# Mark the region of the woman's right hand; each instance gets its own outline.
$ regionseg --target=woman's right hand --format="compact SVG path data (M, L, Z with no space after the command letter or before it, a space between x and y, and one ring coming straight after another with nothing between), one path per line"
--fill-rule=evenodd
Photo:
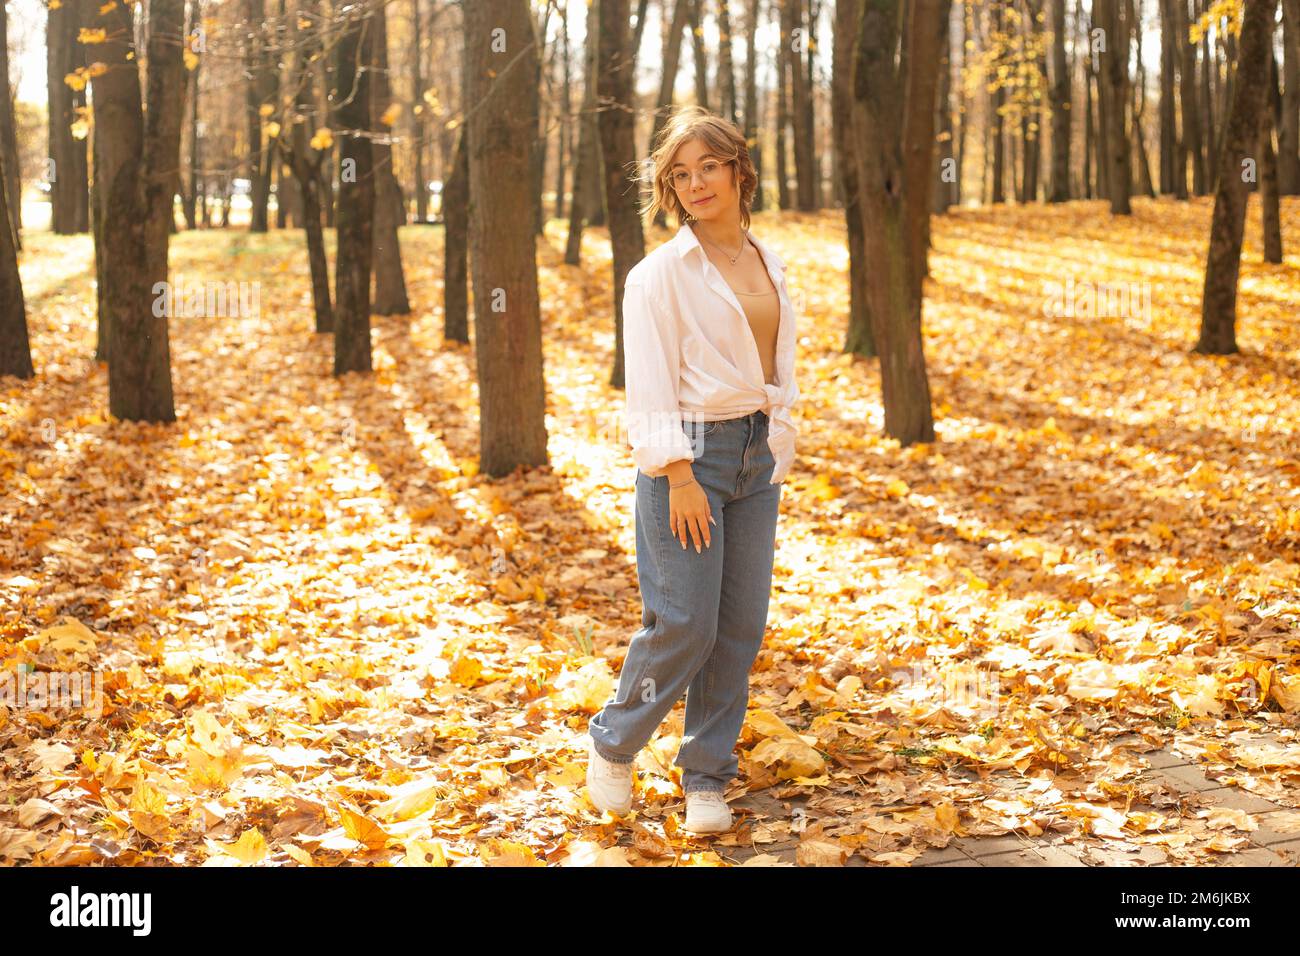
M692 479L686 484L669 490L670 527L673 536L680 539L683 549L687 546L687 532L694 540L697 553L701 553L701 543L707 548L711 542L709 523L716 524L711 514L707 496L699 482Z

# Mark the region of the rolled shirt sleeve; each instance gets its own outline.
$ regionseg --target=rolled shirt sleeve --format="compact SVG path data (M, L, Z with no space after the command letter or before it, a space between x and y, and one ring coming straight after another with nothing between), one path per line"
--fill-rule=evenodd
M667 465L678 460L695 460L690 440L684 431L678 398L680 366L679 333L676 316L656 297L643 280L635 280L625 286L623 306L625 362L625 404L628 435L634 461L642 473L651 478L664 474Z

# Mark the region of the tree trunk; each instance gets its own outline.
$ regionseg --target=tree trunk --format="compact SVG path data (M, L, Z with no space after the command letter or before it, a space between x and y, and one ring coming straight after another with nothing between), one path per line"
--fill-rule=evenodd
M470 242L475 311L475 340L480 406L480 472L495 477L511 474L518 466L544 466L548 460L540 312L536 265L536 240L531 228L521 228L521 211L531 208L533 156L538 128L538 93L536 79L537 40L527 0L482 0L465 6L466 103L475 104L467 119L469 164ZM617 12L620 40L626 37L628 18L625 1ZM496 27L507 40L503 46L493 42ZM621 5L611 0L602 0L602 7ZM630 127L632 115L620 112Z
M811 92L804 70L803 56L808 40L808 28L804 21L803 0L782 0L783 12L788 6L791 33L784 35L786 57L789 70L796 182L796 203L799 211L811 211L815 210L814 191L815 161L811 130L812 105ZM796 39L795 30L799 31Z
M282 134L278 141L296 181L301 202L302 220L307 245L316 333L334 332L334 318L329 283L328 264L321 221L322 214L319 191L320 170L322 155L310 145L308 134L311 128L311 119L317 115L312 61L321 55L322 43L319 26L311 25L318 15L318 0L305 0L301 9L311 15L306 26L302 28L295 26L294 66L290 75L296 78L293 126L290 147Z
M633 75L635 75L635 70L644 32L648 8L649 0L638 0L637 17L632 36L630 50L630 55L633 66Z
M922 74L935 71L936 61L908 53L908 75L898 76L894 63L900 0L859 0L852 76L854 156L857 169L866 256L873 268L867 287L876 343L879 348L885 424L885 433L905 446L934 440L930 394L923 350L920 299L909 253L906 190L911 181L904 169L904 127L916 135L921 127L919 119L905 121L903 117L919 109L932 115L934 103L917 94L909 103L904 97L934 86ZM913 0L914 33L920 42L936 33L935 21L940 9L939 0ZM921 173L929 169L928 156Z
M711 111L709 91L708 70L708 59L703 28L706 15L705 0L693 0L693 8L691 20L689 24L693 54L696 103L705 109Z
M844 211L848 240L849 263L848 268L850 310L847 333L842 351L870 358L877 355L871 320L867 312L868 294L866 289L867 263L856 164L851 154L853 147L853 127L852 72L853 42L857 25L857 0L841 0L836 4L833 36L831 101L832 105L832 126L835 148L841 157L838 165L844 197Z
M754 173L758 178L758 185L754 191L754 200L749 212L762 212L764 207L763 196L763 147L764 133L758 114L758 84L757 53L754 39L758 29L758 0L750 0L745 10L745 142L749 144L749 158L754 161Z
M816 129L815 60L819 48L816 32L816 26L820 10L819 0L809 0L809 12L807 31L806 56L803 61L806 67L805 88L809 91L807 97L808 107L805 134L807 141L806 150L810 156L813 210L823 208L821 159L817 147Z
M584 56L584 87L578 122L578 142L573 192L566 243L565 263L579 266L582 234L586 224L595 224L598 218L603 221L604 191L600 181L600 149L596 115L596 58L598 34L588 25ZM593 0L588 12L588 17L598 17L598 0Z
M938 162L938 174L933 193L932 212L943 213L955 202L954 195L955 181L951 174L955 166L953 113L951 99L952 50L951 23L946 23L944 42L939 64L939 81L936 111ZM927 216L927 247L929 229Z
M568 7L566 3L561 9L561 21L560 48L562 75L561 80L559 116L557 135L557 152L554 213L556 219L564 218L564 202L566 187L566 173L569 165L567 153L571 126L571 92L570 51L568 27Z
M191 230L198 229L202 197L199 127L198 119L199 113L200 81L202 64L200 57L192 70L187 71L188 123L188 188L183 191L182 206L187 228ZM192 0L188 7L184 41L188 48L202 18L202 6L199 0Z
M469 344L468 307L469 177L467 137L463 126L457 140L453 162L443 190L442 206L444 226L444 340ZM575 208L579 205L575 194Z
M320 204L318 175L319 159L309 145L305 129L300 123L294 131L294 155L291 162L302 203L302 218L308 253L316 333L330 333L336 329L330 293L328 263L321 220L322 212Z
M624 387L623 322L622 306L626 276L633 266L645 257L644 235L637 207L637 188L635 180L630 180L626 171L635 165L634 123L632 109L633 83L626 46L628 16L627 0L601 0L597 72L597 94L601 103L609 106L600 112L599 123L603 161L602 177L605 184L614 270L615 360L609 383L618 389Z
M1005 138L1004 133L1005 119L1003 113L1006 97L1006 92L1001 80L995 80L990 100L990 108L992 112L991 131L992 140L991 203L998 204L1005 202ZM1000 36L1006 31L1005 8L999 4L994 7L992 24L993 32Z
M250 233L266 233L269 227L268 210L270 187L270 167L266 159L269 154L263 141L261 107L269 102L267 87L267 67L263 31L267 25L264 0L245 0L247 28L245 59L247 75L246 98L246 115L248 146L248 175L251 185Z
M1279 186L1284 195L1300 195L1300 0L1283 0L1283 42L1284 58L1283 78L1284 82L1282 118L1279 130Z
M776 174L778 182L778 207L783 210L790 209L792 205L789 187L787 140L787 129L790 123L789 49L791 42L790 36L794 26L792 18L793 6L784 0L779 0L779 45L776 56L777 77L776 90L777 108L775 142L776 156Z
M1259 154L1259 191L1261 202L1263 261L1279 265L1283 260L1283 249L1279 195L1279 168L1273 142L1274 122L1274 111L1266 104L1260 109ZM1276 92L1277 71L1271 69L1266 81L1269 92ZM1264 54L1272 61L1271 43Z
M7 215L9 220L11 239L16 249L21 249L21 210L22 192L20 162L17 148L13 104L9 78L9 64L7 26L7 12L0 2L0 159L3 163L4 175L0 184L8 192ZM5 267L0 262L0 270ZM84 151L84 140L81 145Z
M16 230L9 212L8 157L0 150L0 376L14 376L25 379L33 377L34 372L30 348L23 293L17 258ZM7 15L4 6L0 3L0 27Z
M1096 86L1095 57L1089 44L1088 34L1083 17L1082 0L1076 0L1076 21L1081 35L1080 39L1084 53L1084 66L1083 70L1085 114L1085 131L1083 182L1082 197L1091 201L1097 193L1097 164L1094 159L1098 154L1098 131L1097 112L1094 94Z
M1070 68L1066 57L1065 34L1066 27L1065 0L1050 0L1052 24L1052 76L1051 89L1052 127L1052 159L1049 201L1055 203L1064 202L1070 200L1071 101L1072 97Z
M939 84L938 65L946 45L951 0L928 0L915 6L907 56L909 63L921 62L924 66L910 67L903 79L904 110L902 118L903 176L903 211L915 296L919 304L923 279L928 273L928 225L933 199L935 140L935 107Z
M379 315L407 314L411 312L404 275L398 231L405 218L401 189L394 173L391 142L392 124L384 121L392 100L388 63L386 7L377 6L371 19L373 78L371 87L372 97L372 123L378 134L372 144L375 175L375 192L373 222L374 291L373 312Z
M96 47L96 57L109 69L92 78L97 134L96 181L103 177L102 270L108 314L109 410L118 419L163 422L175 421L168 330L168 246L179 182L181 124L184 116L185 79L182 60L183 0L152 0L148 27L147 116L143 107L130 7L104 5L91 19L109 38Z
M1041 159L1041 132L1043 128L1041 103L1036 99L1032 105L1022 108L1022 129L1023 157L1021 201L1025 203L1036 201L1038 194L1039 170ZM1024 59L1033 62L1040 86L1047 87L1047 66L1045 46L1042 35L1042 26L1038 16L1041 12L1041 0L1026 0L1024 10L1025 27L1021 32L1026 44L1032 43L1039 53L1031 58L1030 49L1025 50Z
M544 236L545 213L543 207L542 195L547 155L547 138L544 131L549 127L548 113L552 95L549 85L549 70L545 75L546 84L545 95L540 95L543 89L543 68L549 20L552 4L545 3L541 12L534 31L538 54L534 59L534 86L539 91L538 104L538 124L534 134L536 142L533 152L532 182L533 186L532 223L534 234L539 237Z
M718 26L720 39L718 57L718 84L720 103L720 115L739 126L737 96L732 45L732 27L730 19L729 4L726 0L718 0L717 7Z
M1197 56L1196 44L1190 39L1187 4L1189 0L1166 0L1171 4L1176 34L1181 50L1181 62L1179 84L1183 138L1182 148L1184 155L1180 162L1180 167L1185 169L1188 156L1191 160L1193 173L1192 192L1198 196L1205 195L1207 190L1205 156L1202 144L1201 112L1198 101Z
M1173 7L1178 0L1160 0L1159 6L1161 43L1160 52L1159 146L1160 180L1160 193L1164 195L1175 195L1185 199L1186 191L1185 177L1179 165L1175 100L1176 67L1181 49L1178 39ZM1180 188L1179 179L1184 179Z
M965 79L968 59L967 52L967 44L973 32L973 16L968 5L963 3L958 7L961 13L962 29L961 41L957 47L959 54L959 64L957 76L962 79L958 84L958 120L957 147L955 153L954 203L961 204L963 200L964 175L971 107L968 97Z
M1128 22L1135 25L1134 33L1136 40L1135 58L1137 65L1137 81L1134 85L1132 136L1137 145L1138 151L1137 160L1140 192L1150 198L1156 198L1156 193L1151 173L1151 167L1145 141L1144 118L1146 99L1146 70L1143 55L1143 45L1140 15L1135 6L1135 0L1125 0Z
M85 47L76 39L82 25L80 3L92 2L86 13L93 17L94 0L68 0L48 12L47 31L48 133L51 197L51 228L57 234L71 234L89 231L89 198L86 142L73 138L70 128L76 117L76 111L87 104L84 90L71 90L64 78L86 64Z
M1245 0L1234 95L1225 124L1224 144L1219 163L1218 182L1204 282L1200 336L1194 351L1212 354L1230 354L1238 351L1235 336L1237 287L1248 190L1242 174L1242 161L1250 157L1258 143L1260 125L1259 112L1264 109L1269 46L1277 0Z
M1101 91L1104 106L1108 196L1113 215L1131 215L1130 197L1132 189L1129 133L1126 118L1129 96L1128 70L1130 23L1124 0L1095 0L1094 9L1097 13L1097 20L1105 31L1106 49L1101 56Z
M669 8L668 0L662 0L661 6L666 26L663 39L661 62L661 80L652 127L652 134L649 142L651 151L657 146L660 133L673 106L673 90L679 68L682 32L689 22L693 0L675 0L669 22L668 17ZM653 219L656 226L664 226L666 219L663 211L659 210ZM613 204L613 197L606 196L607 207ZM626 12L627 3L622 3L621 8Z
M1219 154L1215 151L1216 135L1214 86L1212 78L1212 70L1214 63L1209 42L1209 32L1205 31L1201 41L1201 86L1198 98L1201 106L1201 119L1202 143L1206 176L1206 192L1217 189L1216 180ZM1194 8L1199 15L1207 0L1200 0Z
M112 312L107 296L108 283L104 272L106 255L104 248L104 232L103 225L107 202L107 190L104 184L111 176L102 149L103 134L92 132L92 156L95 173L89 193L93 242L93 255L96 280L96 350L93 359L98 363L108 363L111 344L111 332Z
M759 0L749 0L746 27L746 47L744 129L758 181L751 208L752 213L764 210L762 131L758 113L758 102L756 76L756 33L759 14Z
M428 223L428 185L425 172L424 155L426 128L424 117L427 107L422 98L424 93L421 47L422 26L420 18L420 0L411 0L412 10L412 36L411 63L413 98L410 120L413 150L413 172L417 222Z
M334 126L338 129L340 165L337 217L334 374L372 370L370 331L370 294L375 196L373 148L367 134L371 127L371 45L375 30L367 15L354 9L343 28L335 49L335 79L331 98L334 105Z
M1215 130L1215 155L1221 155L1227 128L1227 114L1232 102L1236 79L1234 66L1236 62L1236 42L1232 35L1225 32L1218 33L1217 53L1221 55L1221 68L1223 79L1218 88L1218 102L1217 111L1224 119Z

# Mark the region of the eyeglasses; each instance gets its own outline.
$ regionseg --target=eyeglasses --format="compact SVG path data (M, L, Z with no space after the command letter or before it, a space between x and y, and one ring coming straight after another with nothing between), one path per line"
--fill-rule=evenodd
M708 160L701 165L700 170L702 179L707 182L711 181L719 177L722 171L732 161L722 162ZM681 190L689 188L693 175L685 170L679 170L670 174L669 179L674 188Z

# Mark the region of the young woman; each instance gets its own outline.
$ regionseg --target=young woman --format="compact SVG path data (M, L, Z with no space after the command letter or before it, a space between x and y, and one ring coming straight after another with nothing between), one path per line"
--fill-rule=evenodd
M645 217L662 208L677 218L677 235L646 256L627 275L623 307L628 435L636 465L635 527L638 575L643 604L642 626L631 639L615 695L589 722L587 789L594 807L622 816L631 809L632 762L682 695L686 694L685 731L675 762L682 770L687 829L699 833L730 830L733 821L723 791L739 769L734 750L748 705L749 675L766 627L781 486L793 461L796 430L790 411L798 396L794 373L795 314L784 282L785 263L747 230L757 179L744 137L733 124L698 107L685 107L671 117L652 156L653 195Z

